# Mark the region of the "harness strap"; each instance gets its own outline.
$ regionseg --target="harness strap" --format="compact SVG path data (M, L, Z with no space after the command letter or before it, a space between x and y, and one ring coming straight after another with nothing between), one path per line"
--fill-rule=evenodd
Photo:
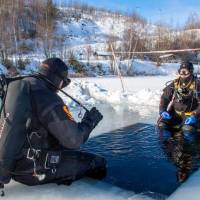
M192 112L184 112L175 110L176 113L180 116L190 116L194 113Z
M44 151L32 149L28 148L29 149L23 149L22 153L27 159L32 160L34 164L33 175L37 176L42 174L38 174L37 171L40 170L40 171L51 170L52 174L55 174L57 170L57 166L60 164L62 152L60 151L48 151L42 150Z
M27 128L27 140L29 147L25 152L26 152L25 155L27 159L32 160L33 164L33 176L37 177L39 181L41 181L45 179L46 175L44 174L39 174L38 171L38 167L39 163L38 162L40 158L41 153L41 149L35 149L32 144L31 141L31 137L32 133L36 133L36 134L38 133L34 131L35 124L37 113L37 108L35 104L33 94L32 96L31 85L28 81L29 87L30 101L32 110L32 114L31 119L28 119L27 122L26 126Z
M198 77L194 77L194 79L188 83L188 85L182 88L180 84L180 78L176 79L174 82L174 93L176 97L179 100L177 101L182 101L185 95L183 95L182 91L183 89L187 89L191 92L193 92L193 95L191 103L191 106L193 102L193 98L194 97L199 101L198 93L197 88L197 83L198 85L197 78Z
M188 84L185 88L187 88L192 91L195 91L196 89L196 80L195 79L190 82ZM177 92L179 88L180 89L181 88L180 83L180 78L176 79L174 82L174 87L176 91L177 89Z

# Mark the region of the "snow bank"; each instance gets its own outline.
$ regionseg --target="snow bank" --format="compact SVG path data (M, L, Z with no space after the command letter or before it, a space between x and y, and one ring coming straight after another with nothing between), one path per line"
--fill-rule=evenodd
M159 66L157 66L157 63L150 61L149 61L137 59L133 60L127 60L119 62L122 74L127 75L167 75L171 75L175 76L176 75L180 65L180 63L163 63ZM194 71L195 73L199 73L200 71L200 66L198 65L194 65Z
M121 74L124 76L139 76L137 75L144 76L155 76L159 75L166 76L171 75L176 76L180 65L180 63L163 63L159 66L158 67L156 62L155 62L144 60L137 59L133 60L125 60L121 61L117 60L117 66L112 66L112 61L110 60L92 60L92 58L89 62L89 65L87 64L88 62L87 60L81 60L81 63L84 64L86 70L88 75L96 76L101 75L110 76L108 75L113 75L113 71L112 69L117 67L119 66ZM194 72L196 73L200 73L200 66L198 65L194 65Z
M132 64L133 75L135 72L136 74L153 75L174 75L177 73L178 67L181 65L178 63L165 63L160 66L157 66L155 62L146 61L138 60L134 60Z
M138 90L134 91L129 92L129 91L122 92L119 90L114 91L106 89L105 89L99 85L93 82L88 81L84 79L77 79L79 80L74 79L69 87L65 89L68 93L89 107L95 106L99 106L103 104L108 106L112 108L117 111L124 109L131 111L131 110L135 111L137 108L137 106L153 106L154 108L158 106L161 93L161 91L159 90L144 89L137 91ZM64 97L61 93L60 95L68 105L72 108L73 108L77 106L73 101L68 98ZM104 80L103 78L102 81Z
M72 83L64 90L81 102L89 109L93 106L96 106L104 116L104 118L95 129L90 136L93 137L99 135L105 132L107 132L136 123L148 123L155 124L158 117L158 109L160 96L162 92L162 88L166 85L164 83L175 78L171 76L144 76L142 77L129 77L123 78L123 81L126 92L122 91L120 82L119 78L114 77L104 78L76 78L72 79ZM60 93L61 96L72 112L75 119L79 122L78 114L81 109L72 101L67 97Z
M180 63L164 63L160 66L158 67L155 62L147 61L137 59L133 60L117 61L120 68L121 74L124 76L159 76L168 76L170 75L175 77L177 74L178 69L180 65ZM88 76L92 76L96 77L101 76L108 76L106 77L113 75L112 65L110 60L98 61L100 60L90 60L88 66L88 60L80 60L80 63L85 66L84 67ZM44 60L45 58L41 59L31 58L31 63L27 65L25 70L21 72L25 74L30 73L37 71L40 62ZM200 73L200 66L198 65L194 65L194 72L196 73ZM84 47L79 47L79 48L75 50L80 53L80 54L84 52ZM72 68L69 68L69 74L74 76L75 72Z

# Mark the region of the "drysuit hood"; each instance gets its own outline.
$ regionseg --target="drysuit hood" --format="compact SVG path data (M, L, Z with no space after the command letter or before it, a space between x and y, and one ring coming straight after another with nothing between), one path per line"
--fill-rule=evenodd
M180 66L178 71L180 72L181 69L187 69L192 75L194 70L193 64L189 61L185 61L183 62L182 62Z
M48 59L43 61L39 68L39 73L43 75L48 79L57 87L59 87L61 82L62 80L63 82L62 88L66 87L71 81L70 80L68 77L68 68L67 66L61 59L57 58L50 58Z
M193 79L193 74L194 68L192 63L188 61L183 61L185 62L182 62L180 66L178 71L180 76L180 79L181 83L187 84L188 83ZM186 74L189 73L188 75Z

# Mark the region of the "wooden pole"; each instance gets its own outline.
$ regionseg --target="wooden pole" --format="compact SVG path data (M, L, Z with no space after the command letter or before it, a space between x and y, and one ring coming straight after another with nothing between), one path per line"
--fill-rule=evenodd
M119 67L119 66L116 60L116 56L113 48L113 45L111 44L112 55L113 55L115 66L116 67L118 76L120 79L123 92L125 92L124 86L121 74Z

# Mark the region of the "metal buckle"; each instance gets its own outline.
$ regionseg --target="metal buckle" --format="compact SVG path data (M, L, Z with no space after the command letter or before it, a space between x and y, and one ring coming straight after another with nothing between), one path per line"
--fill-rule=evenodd
M47 153L46 155L44 167L45 169L49 169L51 168L47 167L48 158L49 154Z
M38 157L40 152L42 151L40 150L36 149L38 150L29 148L27 151L27 155L26 158L32 160L36 159L34 158L35 156ZM32 154L31 156L31 152L32 150Z
M39 133L34 131L32 132L31 133L29 137L31 140L34 135L35 135L39 138L41 138L41 136L42 135L38 134Z
M51 169L52 171L52 173L56 173L56 166L60 161L61 157L60 159L60 155L54 155L47 153L46 155L44 167L46 169ZM50 166L52 165L53 167Z
M51 169L52 174L55 174L57 170L58 169L55 168Z

